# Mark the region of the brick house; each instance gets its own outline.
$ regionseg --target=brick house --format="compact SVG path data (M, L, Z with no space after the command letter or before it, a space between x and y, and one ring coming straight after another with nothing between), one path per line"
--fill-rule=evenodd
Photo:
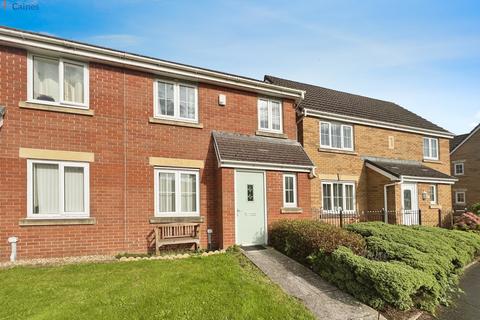
M322 212L337 211L341 208L344 212L378 211L382 209L396 212L396 223L418 224L420 209L423 224L438 224L438 209L448 210L452 208L451 187L455 180L450 174L450 164L449 143L453 135L444 129L393 103L288 80L266 75L265 82L300 89L306 92L305 99L300 102L298 108L298 119L299 138L305 150L316 166L316 178L312 180L311 189L312 206Z
M480 124L469 133L461 135L455 136L450 146L451 150L450 155L452 163L451 171L453 176L457 177L458 181L453 187L452 194L455 210L462 210L480 202L480 185L479 181L480 175L480 156L479 152L480 140Z
M0 260L7 260L11 250L6 238L18 236L18 259L127 252L144 252L151 249L154 226L172 222L200 222L201 247L207 247L207 231L211 231L211 246L224 248L234 244L262 244L267 241L267 225L279 218L311 218L310 177L315 167L297 140L296 113L295 106L303 97L304 91L243 77L23 31L1 27L0 32L0 142Z

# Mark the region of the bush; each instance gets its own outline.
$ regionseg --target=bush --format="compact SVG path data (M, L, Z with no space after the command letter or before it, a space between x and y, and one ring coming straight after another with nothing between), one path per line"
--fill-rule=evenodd
M297 260L305 263L309 255L320 251L326 253L331 253L340 246L344 246L349 248L357 254L364 254L365 250L365 240L359 235L335 226L316 221L306 220L281 220L272 224L269 234L269 242L274 248Z
M470 212L467 212L462 214L458 219L457 217L455 224L454 223L454 228L465 231L468 230L480 231L480 217Z
M480 216L480 202L478 203L476 203L471 206L470 209L471 212L478 216Z
M373 261L365 257L355 255L349 248L341 247L329 255L320 253L312 255L310 259L313 270L329 281L333 283L341 289L348 292L361 301L377 309L382 309L389 305L404 311L416 306L428 310L433 310L438 303L441 288L433 276L402 263L396 262Z

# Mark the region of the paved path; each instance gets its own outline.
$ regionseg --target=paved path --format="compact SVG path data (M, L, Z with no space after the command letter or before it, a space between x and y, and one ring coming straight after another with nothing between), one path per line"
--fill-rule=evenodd
M466 270L460 281L460 288L464 291L451 307L441 309L439 313L438 319L443 320L455 319L458 320L476 320L480 318L480 263L478 262Z
M361 303L356 299L323 280L311 270L282 254L272 248L260 249L262 248L246 248L243 253L274 282L280 286L286 293L299 299L307 306L318 319L341 320L369 320L386 319L375 310Z

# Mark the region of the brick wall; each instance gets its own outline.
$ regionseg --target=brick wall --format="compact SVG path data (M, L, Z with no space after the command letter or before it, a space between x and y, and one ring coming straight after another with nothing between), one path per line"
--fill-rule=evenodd
M318 178L311 180L311 188L312 206L317 208L322 207L321 180L336 180L355 181L356 185L357 210L378 210L384 207L383 202L383 184L387 182L365 168L362 156L380 157L397 159L422 161L427 166L444 173L450 174L449 139L439 138L439 161L423 161L423 135L397 131L361 125L354 125L354 152L328 151L319 151L320 146L319 137L319 118L307 117L303 119L303 134L304 148L317 167ZM443 196L440 203L444 208L451 208L451 198ZM394 149L389 149L388 140L390 136L394 138ZM442 190L451 188L449 185L443 185ZM381 188L375 185L381 183ZM395 193L400 195L399 190Z
M115 253L121 251L145 251L150 244L153 225L148 222L154 211L154 169L148 163L148 157L166 157L203 160L206 166L200 170L200 213L205 218L200 230L202 246L206 246L206 228L212 228L214 245L222 245L220 226L223 230L223 237L227 243L231 243L231 231L227 226L228 218L219 219L219 210L227 209L229 185L231 174L226 171L219 172L211 139L211 131L216 130L252 134L257 130L257 94L200 83L198 87L199 111L199 122L203 124L203 129L149 123L149 117L153 116L153 82L155 77L151 74L93 63L89 65L90 96L90 109L94 111L94 116L89 116L25 109L19 108L19 102L27 100L27 51L0 46L0 103L8 108L3 126L0 130L0 173L0 260L6 260L10 251L6 242L7 237L14 235L19 237L19 257L70 256L74 255ZM96 225L58 226L41 226L19 227L19 220L26 217L26 160L19 158L19 147L88 152L95 153L95 161L90 164L90 215L96 219ZM283 131L290 139L296 139L297 133L293 100L283 100ZM227 105L223 107L218 106L218 97L220 93L227 95ZM309 187L301 192L309 193ZM301 184L309 183L302 178Z
M453 199L455 190L465 192L466 204L455 204L455 209L463 209L476 203L480 202L480 185L479 181L480 173L480 154L479 150L480 140L480 129L451 155L452 164L451 173L453 176L454 172L453 164L455 160L464 162L464 175L455 176L460 180L452 187L452 199Z

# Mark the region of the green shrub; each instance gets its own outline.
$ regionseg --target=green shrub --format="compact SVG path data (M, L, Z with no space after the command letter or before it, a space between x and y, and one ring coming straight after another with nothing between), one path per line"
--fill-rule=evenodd
M365 240L359 235L335 226L316 221L306 220L281 220L272 224L269 234L269 242L273 247L291 257L302 262L306 262L307 257L313 253L320 251L327 253L331 253L340 246L344 246L349 248L357 254L363 254L365 250Z
M398 262L389 262L369 260L368 258L356 255L348 248L342 247L329 254L318 253L310 256L310 262L314 271L343 290L347 291L361 301L377 309L382 309L388 305L403 310L407 310L415 306L432 311L439 302L441 294L441 288L434 276L414 268L404 263Z
M480 202L474 204L470 207L469 211L470 211L475 214L479 216L480 216Z

